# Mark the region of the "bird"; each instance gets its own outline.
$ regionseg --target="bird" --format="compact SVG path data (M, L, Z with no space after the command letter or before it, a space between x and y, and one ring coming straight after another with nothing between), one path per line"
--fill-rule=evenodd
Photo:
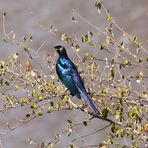
M95 114L96 115L100 114L100 113L97 109L93 103L86 90L81 77L79 74L77 69L73 62L69 58L67 53L65 47L61 46L62 45L58 45L54 47L59 56L56 62L56 72L59 78L64 85L70 92L72 96L75 96L80 99L81 98L83 98L87 104L92 110Z

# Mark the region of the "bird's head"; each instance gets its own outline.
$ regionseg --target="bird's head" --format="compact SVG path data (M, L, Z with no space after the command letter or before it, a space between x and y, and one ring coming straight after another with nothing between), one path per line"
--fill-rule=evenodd
M60 45L58 45L54 47L58 54L61 55L67 55L66 49L62 46Z

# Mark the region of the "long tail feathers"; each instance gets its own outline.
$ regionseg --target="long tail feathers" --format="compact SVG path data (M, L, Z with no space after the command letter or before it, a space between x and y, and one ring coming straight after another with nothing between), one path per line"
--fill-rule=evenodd
M81 78L77 72L78 71L72 70L72 76L75 84L80 93L81 97L85 100L89 107L94 111L96 115L99 115L100 113L95 106L92 101L90 97L89 97L83 84Z
M92 101L85 90L83 90L83 91L79 89L80 93L83 98L87 103L90 108L95 112L95 114L99 115L100 113L97 109Z

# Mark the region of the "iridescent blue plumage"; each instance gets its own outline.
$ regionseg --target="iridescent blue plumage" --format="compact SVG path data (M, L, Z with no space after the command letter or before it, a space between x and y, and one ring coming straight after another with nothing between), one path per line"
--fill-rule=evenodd
M94 105L92 101L88 95L85 88L81 78L77 70L77 69L71 60L70 60L64 47L59 45L60 46L56 46L55 48L59 55L59 57L56 64L56 71L59 77L62 82L68 89L71 93L71 94L76 96L76 97L80 98L82 97L87 103L96 114L99 114L99 112Z

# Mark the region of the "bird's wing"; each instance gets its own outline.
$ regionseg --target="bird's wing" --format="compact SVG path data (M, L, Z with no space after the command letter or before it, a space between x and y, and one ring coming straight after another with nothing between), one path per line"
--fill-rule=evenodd
M85 89L81 78L77 71L78 70L71 69L71 72L70 72L75 83L77 87L83 89L81 88Z
M72 79L73 77L74 82L80 93L83 98L87 103L90 107L96 114L101 114L99 112L93 103L91 99L88 95L85 88L80 76L76 70L71 69L71 72L70 72L72 75Z

